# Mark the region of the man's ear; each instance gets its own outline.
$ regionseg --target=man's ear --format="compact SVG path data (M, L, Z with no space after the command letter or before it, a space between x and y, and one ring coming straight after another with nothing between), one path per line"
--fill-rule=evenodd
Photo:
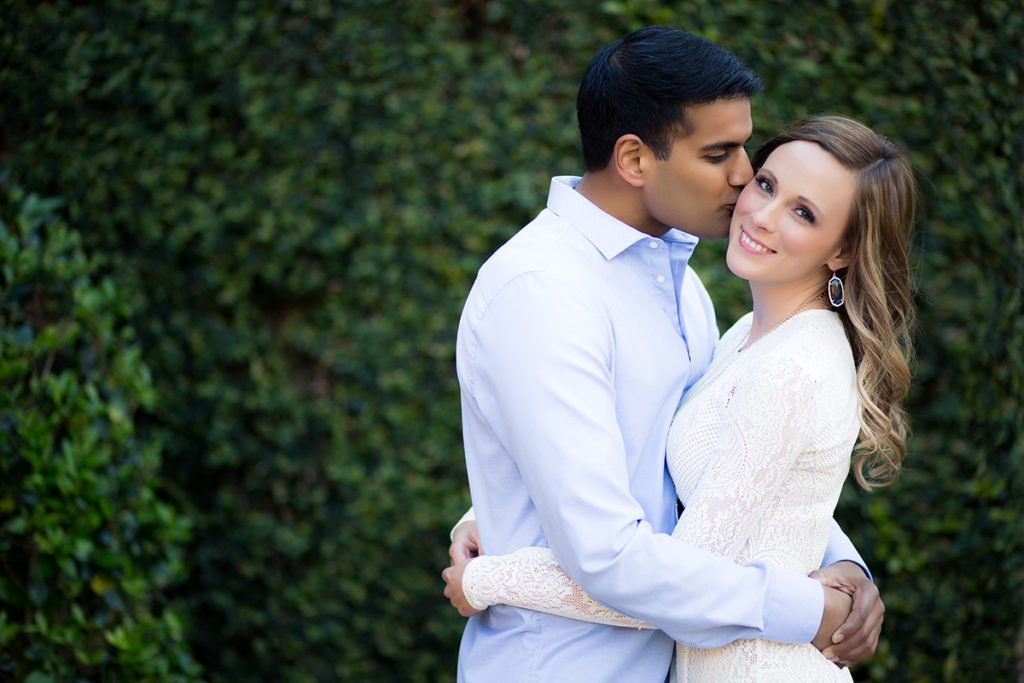
M848 244L845 243L825 264L828 268L834 272L842 269L848 267L851 259L851 250Z
M612 161L620 177L629 184L638 188L644 184L644 169L643 158L648 149L641 139L636 134L625 134L617 140L613 149Z

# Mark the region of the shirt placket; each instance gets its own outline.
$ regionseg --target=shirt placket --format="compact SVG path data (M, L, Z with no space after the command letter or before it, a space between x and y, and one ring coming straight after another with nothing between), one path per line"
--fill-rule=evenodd
M671 265L671 254L669 244L662 240L655 238L648 238L645 249L647 254L648 271L652 286L660 308L679 336L683 337L683 331L679 320L677 293Z

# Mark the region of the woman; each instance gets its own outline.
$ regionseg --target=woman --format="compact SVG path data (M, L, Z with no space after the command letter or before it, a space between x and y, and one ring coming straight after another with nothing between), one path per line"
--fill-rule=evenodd
M855 120L826 115L801 120L763 146L752 159L757 172L738 198L730 228L727 261L730 271L749 281L754 307L721 338L707 373L687 394L673 422L668 441L668 466L684 509L673 536L745 564L759 559L806 574L820 567L832 517L856 445L853 463L856 480L864 487L885 485L897 477L905 451L905 418L899 403L909 386L907 334L912 312L906 242L913 219L916 188L910 164L898 149ZM470 562L461 581L468 600L478 610L500 602L590 621L643 628L649 625L611 611L593 600L560 569L547 548L527 548L507 556L483 556ZM678 644L674 676L680 681L851 681L850 673L826 660L814 645L742 640L712 651Z

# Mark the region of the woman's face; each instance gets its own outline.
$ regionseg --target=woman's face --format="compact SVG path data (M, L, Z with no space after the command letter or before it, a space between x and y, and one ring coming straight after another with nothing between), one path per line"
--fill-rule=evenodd
M856 186L856 176L816 143L796 140L780 146L769 155L763 166L740 193L731 222L726 262L733 273L755 284L796 291L811 291L822 286L830 270L848 265L848 258L843 252L843 238Z

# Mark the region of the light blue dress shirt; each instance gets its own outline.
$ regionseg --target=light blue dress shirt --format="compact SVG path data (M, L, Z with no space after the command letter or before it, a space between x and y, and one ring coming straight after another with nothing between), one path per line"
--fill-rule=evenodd
M676 496L666 468L665 449L670 422L684 392L708 366L718 334L710 298L687 262L698 240L675 229L655 239L604 213L574 189L578 177L553 178L546 209L497 251L480 269L460 319L456 351L468 476L482 546L486 553L503 554L525 546L549 546L564 569L594 598L619 611L658 626L662 631L626 629L588 623L506 606L493 606L468 622L460 648L458 680L466 682L665 681L675 640L701 647L718 647L735 639L761 637L784 642L810 642L823 612L823 590L815 580L765 565L741 566L670 538L676 519ZM835 524L827 561L861 558Z

